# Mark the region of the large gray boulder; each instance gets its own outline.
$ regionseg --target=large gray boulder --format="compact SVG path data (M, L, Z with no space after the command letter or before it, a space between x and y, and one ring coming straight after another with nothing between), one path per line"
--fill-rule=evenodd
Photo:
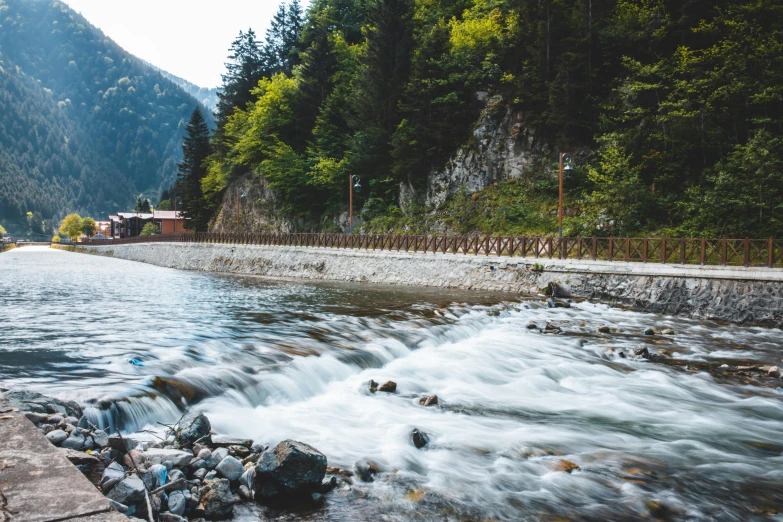
M189 446L201 439L209 435L211 431L211 425L208 419L203 412L197 411L191 411L182 418L177 427L175 438L175 443L181 446Z
M230 488L230 482L226 479L206 480L201 490L200 502L196 514L208 519L221 519L230 517L232 513L235 500Z
M130 476L117 483L107 495L109 499L125 505L135 504L144 500L145 485L142 480L135 476Z
M58 413L63 413L73 417L80 418L83 414L81 407L76 403L72 401L64 401L43 395L39 393L27 391L9 391L4 394L14 407L16 407L22 411L28 411L42 414L47 413L51 414Z
M325 456L317 450L306 444L291 440L286 440L281 442L273 449L266 451L262 456L256 468L255 481L255 497L257 501L264 503L279 503L310 494L319 488L326 472L327 460Z

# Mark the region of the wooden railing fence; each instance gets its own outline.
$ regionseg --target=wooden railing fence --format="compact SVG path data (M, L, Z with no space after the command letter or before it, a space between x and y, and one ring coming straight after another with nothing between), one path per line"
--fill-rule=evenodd
M110 245L159 242L210 243L312 247L474 255L636 262L761 267L783 267L783 240L773 239L644 238L581 237L560 239L546 236L476 236L430 235L309 233L183 233L108 240L84 240L84 245Z

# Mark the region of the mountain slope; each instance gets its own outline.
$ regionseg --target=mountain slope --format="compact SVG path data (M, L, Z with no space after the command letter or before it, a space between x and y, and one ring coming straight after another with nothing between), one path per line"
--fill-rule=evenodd
M0 96L5 109L0 116L0 200L0 219L18 219L27 211L39 212L46 218L59 216L70 211L79 211L101 216L128 207L139 192L153 194L174 181L180 157L183 128L193 109L200 105L195 99L152 67L125 51L62 2L37 0L0 0L0 57L4 71L0 76Z
M71 118L69 105L64 102L58 104L51 92L14 66L8 67L0 55L0 168L0 218L12 218L24 215L26 211L33 210L47 217L53 216L65 209L100 209L117 207L125 202L127 195L133 193L133 185L113 164L97 155L92 140Z
M201 87L190 82L166 71L160 70L161 73L167 78L179 86L196 99L209 110L213 111L216 109L218 101L217 88L211 88Z

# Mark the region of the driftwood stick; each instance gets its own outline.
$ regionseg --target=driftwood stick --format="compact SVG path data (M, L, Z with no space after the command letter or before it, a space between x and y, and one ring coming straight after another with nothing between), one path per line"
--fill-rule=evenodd
M149 521L150 522L155 522L152 509L148 491L145 488L145 498L148 511Z

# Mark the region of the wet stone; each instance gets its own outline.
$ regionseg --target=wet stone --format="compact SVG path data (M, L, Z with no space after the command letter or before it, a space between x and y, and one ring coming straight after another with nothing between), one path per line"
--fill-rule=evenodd
M170 512L176 515L181 515L185 513L186 507L186 500L185 496L183 492L179 490L171 492L168 496L168 506Z
M58 446L68 438L68 434L63 430L58 429L50 432L46 434L46 438L54 445Z
M642 347L642 348L637 349L634 351L634 355L638 357L640 357L644 359L651 359L651 355L646 347Z
M597 331L600 333L607 334L611 332L611 330L609 326L603 325L604 326L600 326Z
M112 449L119 451L123 454L127 451L135 449L138 445L137 441L133 439L126 437L121 437L117 434L113 434L108 436L108 446Z
M126 470L122 465L116 462L111 462L104 470L99 485L104 493L104 494L111 490L111 488L125 478Z
M208 419L204 413L199 411L192 411L185 415L179 423L176 430L175 442L180 446L189 446L201 439L205 439L210 433L211 429L211 425Z
M134 504L144 500L145 485L139 477L130 476L117 483L107 496L111 500L127 505Z
M220 447L241 446L249 448L253 445L253 439L246 439L224 436L226 435L212 435L212 445L215 446Z
M381 466L377 463L368 459L363 459L354 463L354 472L363 482L373 482L374 478L373 477L383 471Z
M48 415L40 413L30 412L24 412L24 414L28 420L34 424L39 424L44 422L48 422Z
M387 381L378 387L378 391L383 392L389 393L393 393L396 392L397 386L397 384L393 381Z
M84 436L78 430L73 430L68 438L61 443L61 447L69 449L79 450L87 448L87 442Z
M526 325L526 329L533 330L538 328L536 324L532 322L531 322Z
M232 456L228 456L222 459L215 469L218 473L218 475L232 482L236 481L244 473L244 469L242 463Z
M256 500L263 502L276 502L283 501L288 498L308 494L318 488L325 475L327 466L327 458L317 450L306 444L291 440L287 440L279 443L275 448L264 453L256 468L255 481L255 490Z
M429 440L428 436L424 433L417 429L413 429L411 433L411 439L414 445L418 450L424 447L428 444Z
M644 331L644 335L646 335L650 336L655 335L655 333L654 329L650 328L648 328Z
M419 399L419 404L426 407L434 406L438 405L438 399L437 395L433 395L431 396L426 396Z
M196 513L208 519L218 519L230 516L235 502L234 497L231 491L229 481L225 479L216 479L218 480L207 481L201 491L200 502Z

